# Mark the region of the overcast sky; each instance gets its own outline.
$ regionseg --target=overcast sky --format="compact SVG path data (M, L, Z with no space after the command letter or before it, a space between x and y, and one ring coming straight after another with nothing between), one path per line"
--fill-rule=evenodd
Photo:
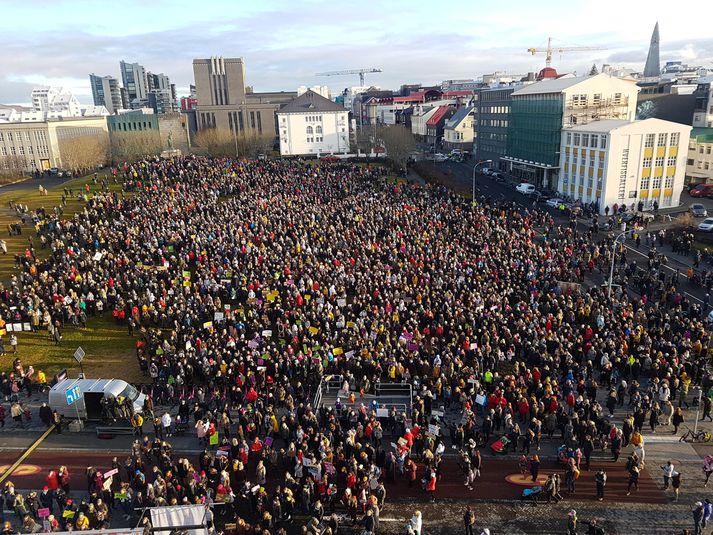
M193 80L192 58L216 56L245 57L247 82L257 91L295 90L297 86L320 84L339 90L358 83L358 76L315 77L316 72L371 67L381 68L385 72L367 76L367 83L394 89L404 83L434 84L446 79L474 78L495 70L518 74L544 67L544 56L527 54L527 47L544 47L549 35L557 46L593 46L607 49L556 55L552 64L561 72L588 73L593 61L642 70L654 24L660 18L661 61L678 60L713 68L713 35L708 24L696 24L695 15L706 2L649 0L643 4L623 1L511 0L500 2L477 0L451 0L447 2L387 0L334 1L298 0L0 0L0 103L28 103L30 89L39 84L68 86L84 103L91 103L88 73L119 77L119 61L140 62L150 71L166 73L184 96Z

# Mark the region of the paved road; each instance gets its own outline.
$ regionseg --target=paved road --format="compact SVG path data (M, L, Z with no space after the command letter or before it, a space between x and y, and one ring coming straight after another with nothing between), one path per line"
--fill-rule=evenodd
M442 468L442 478L437 485L436 498L461 499L470 497L482 499L519 499L524 489L534 485L530 477L523 479L518 471L516 460L496 458L484 452L482 476L477 482L475 491L469 491L464 487L460 470L455 459L447 457ZM44 484L48 471L63 465L67 467L72 477L72 491L86 491L85 469L90 465L104 471L110 469L112 457L116 456L121 463L127 458L127 450L123 452L109 452L103 453L40 451L33 452L10 478L17 488L25 490L41 489ZM638 491L626 496L628 477L623 463L599 460L592 462L592 471L582 471L577 484L576 494L572 496L563 490L562 495L588 501L596 500L594 473L601 466L607 471L608 479L606 490L607 500L626 503L666 503L666 498L646 472L642 473ZM398 478L395 482L387 484L388 497L398 499L413 499L418 500L426 498L426 493L417 485L410 487L405 479ZM563 474L563 469L553 462L544 461L537 484L543 484L547 475L553 473ZM0 473L15 461L16 455L6 452L0 452ZM268 486L276 486L281 482L274 478ZM197 460L195 455L188 455L193 462ZM247 473L253 473L250 467Z
M73 179L70 177L64 177L60 178L56 176L51 176L49 177L44 175L40 179L29 178L20 182L0 186L0 194L11 192L18 192L30 190L37 190L40 185L48 189L62 184Z

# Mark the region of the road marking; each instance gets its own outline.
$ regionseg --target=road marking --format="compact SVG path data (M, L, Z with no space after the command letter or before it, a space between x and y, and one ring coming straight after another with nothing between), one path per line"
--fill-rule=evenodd
M18 477L29 476L34 475L41 472L42 468L38 465L26 464L21 464L15 469L11 472L13 477ZM0 468L0 473L5 473L10 467L10 465L2 465Z
M11 465L9 469L3 473L0 477L0 485L4 483L7 478L19 467L22 463L50 434L55 428L54 426L50 426L20 457L16 462Z

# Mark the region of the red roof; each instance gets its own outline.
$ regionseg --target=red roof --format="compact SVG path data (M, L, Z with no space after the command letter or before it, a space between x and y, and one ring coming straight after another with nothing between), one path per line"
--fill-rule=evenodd
M393 100L394 103L401 102L425 102L426 91L419 91L410 94L409 96L394 97Z
M440 121L446 115L449 110L449 106L440 106L427 122L427 126L436 126Z
M556 78L559 76L557 72L554 68L549 67L545 67L539 72L537 76L537 80L540 80L552 78Z
M473 95L473 91L462 90L459 90L455 91L447 91L442 94L442 97L446 98L451 97L468 97Z

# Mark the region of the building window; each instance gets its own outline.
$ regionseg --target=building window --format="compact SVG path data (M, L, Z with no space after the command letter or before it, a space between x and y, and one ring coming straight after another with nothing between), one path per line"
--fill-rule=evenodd
M318 125L317 127L316 125L315 132L317 134L322 134L322 127Z
M650 178L648 177L644 177L646 178L642 178L641 186L640 189L643 190L648 190L650 186Z
M645 157L643 160L643 167L645 168L649 168L651 167L652 159L651 157Z
M250 117L251 127L253 130L257 127L256 126L255 112L253 111L250 112Z
M594 134L591 135L590 147L593 148L598 148L598 146L599 136Z
M657 157L655 161L655 166L658 167L663 167L664 163L664 158L663 156L661 157Z
M24 146L19 146L18 150L19 154L20 155L24 156L25 153Z
M677 157L675 156L669 156L667 160L667 165L670 166L675 166L677 162Z
M0 147L0 149L2 156L7 156L7 148L3 146L4 147Z
M257 113L257 121L258 133L261 134L262 134L262 130L261 113L259 110Z
M606 135L602 135L600 141L600 148L602 149L606 149L607 145L607 139Z
M653 184L653 189L660 189L661 187L661 177L654 177L653 179L652 186Z
M655 134L647 134L646 136L645 143L645 147L648 148L652 148L654 145L655 138Z
M571 145L572 143L572 134L568 132L566 135L566 143L567 145Z
M587 147L589 144L589 134L582 134L582 145L583 147Z
M580 144L580 134L576 133L575 132L573 140L573 144L576 146L579 146Z
M593 105L595 106L599 106L601 102L601 94L594 94L593 97Z
M679 133L675 132L671 133L670 142L670 146L675 147L677 147L679 143L680 135Z
M690 166L694 165L695 161L694 159L687 159L687 165Z
M662 133L658 135L658 141L657 146L660 147L665 147L667 142L667 137L669 136L665 133Z
M312 126L307 126L306 131L307 134L309 135L314 133L313 128Z
M665 188L671 188L673 187L674 177L672 176L667 176L665 180Z

